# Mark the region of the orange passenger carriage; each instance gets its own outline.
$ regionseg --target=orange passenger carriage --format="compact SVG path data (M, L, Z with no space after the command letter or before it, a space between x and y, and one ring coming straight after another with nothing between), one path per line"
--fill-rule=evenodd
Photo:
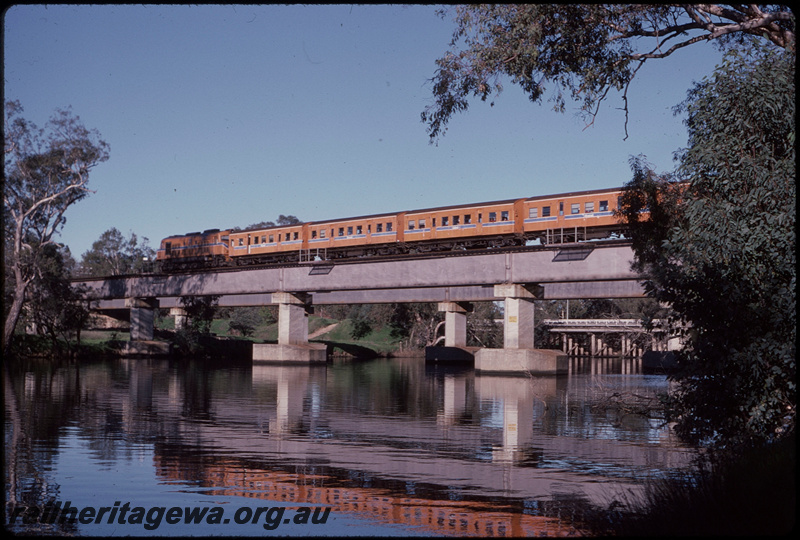
M621 193L621 188L579 192L550 196L531 197L523 202L524 232L528 238L539 237L546 243L559 243L603 238L620 230L620 224L614 213L618 206L618 199Z
M305 232L309 224L297 224L295 225L277 226L237 231L230 233L230 243L229 254L232 259L238 262L255 264L271 260L291 260L294 254L304 248Z

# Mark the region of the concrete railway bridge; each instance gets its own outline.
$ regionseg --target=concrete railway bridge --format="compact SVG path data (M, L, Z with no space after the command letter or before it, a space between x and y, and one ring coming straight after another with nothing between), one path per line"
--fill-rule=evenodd
M516 371L521 365L531 372L551 373L560 370L567 360L562 352L534 348L534 302L538 300L643 297L644 292L637 275L630 268L633 255L629 242L613 241L444 254L383 260L316 261L282 266L200 271L182 274L157 274L86 279L74 282L84 287L94 309L116 317L130 320L131 352L145 351L153 345L153 326L156 308L170 308L178 323L183 315L180 299L187 296L219 296L219 306L279 306L279 336L277 344L254 345L253 362L325 362L325 345L308 342L308 315L315 305L422 302L435 302L445 314L445 347L441 351L466 351L466 318L474 302L503 300L504 304L504 349L481 349L475 353L476 371L482 366L485 371Z

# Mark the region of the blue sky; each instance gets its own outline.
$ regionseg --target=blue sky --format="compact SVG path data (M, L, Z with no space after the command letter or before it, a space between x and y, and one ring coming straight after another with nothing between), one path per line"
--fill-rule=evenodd
M435 72L435 60L447 50L454 24L437 16L435 6L367 5L211 6L17 5L4 12L4 98L22 102L25 117L42 127L56 108L70 106L88 128L96 128L110 145L110 159L93 170L89 186L96 192L70 209L60 238L78 259L110 227L148 239L152 248L165 236L210 228L243 227L289 213L307 221L619 186L631 179L629 156L644 154L660 171L673 169L672 153L686 144L686 129L671 108L684 99L691 84L710 74L721 55L708 45L688 47L674 57L645 66L629 92L629 138L625 140L621 97L613 93L593 126L585 130L574 103L564 115L553 111L548 103L533 104L510 83L494 105L474 101L467 113L455 116L439 145L431 145L419 115L432 100L429 82Z

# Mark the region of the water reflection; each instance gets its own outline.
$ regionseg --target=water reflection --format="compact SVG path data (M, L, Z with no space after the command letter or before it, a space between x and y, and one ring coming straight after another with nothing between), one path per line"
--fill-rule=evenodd
M644 477L668 473L689 463L690 451L680 446L657 419L622 414L602 406L608 395L629 392L651 396L667 388L665 378L630 374L627 366L617 374L590 372L543 378L476 376L472 370L430 368L418 359L394 359L300 367L229 365L132 359L43 368L6 367L5 388L6 498L12 504L43 505L52 500L93 501L118 497L123 473L144 504L163 505L164 497L184 497L184 504L193 504L200 493L207 500L269 501L292 506L319 505L332 508L333 521L321 534L374 534L377 523L425 534L530 535L576 534L570 514L586 504L607 504L617 493L638 489ZM90 488L76 480L93 471L104 473ZM365 528L337 528L336 521L355 517ZM94 529L66 525L60 532L94 534ZM77 464L76 436L89 459ZM135 480L119 464L136 462ZM206 534L195 527L177 534Z

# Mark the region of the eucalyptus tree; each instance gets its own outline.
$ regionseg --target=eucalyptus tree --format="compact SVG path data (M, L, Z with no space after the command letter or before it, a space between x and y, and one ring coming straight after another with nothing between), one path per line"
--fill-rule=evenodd
M43 130L21 116L23 109L19 101L5 101L4 106L4 216L4 250L7 282L13 285L7 294L3 346L7 350L26 301L26 293L30 284L41 275L41 266L45 257L44 250L55 242L53 238L62 228L66 220L64 216L67 209L90 193L88 186L90 172L100 163L108 159L109 149L96 130L87 129L77 116L73 115L70 109L59 109L53 114Z
M671 306L682 322L691 325L686 348L679 354L678 390L673 396L673 413L679 432L690 439L728 442L772 439L794 431L796 414L796 186L795 53L756 47L747 51L731 50L713 75L696 84L679 110L687 112L688 147L679 153L679 167L674 173L658 174L642 159L633 159L634 176L621 200L622 214L632 227L636 268L647 277L646 288L652 297ZM650 210L650 218L643 222L637 218L642 208Z
M434 102L422 112L421 119L427 126L431 142L435 142L446 131L446 127L453 114L467 110L471 99L487 100L501 93L504 79L520 87L532 102L540 102L552 84L554 109L564 111L567 97L580 103L587 122L592 123L600 105L612 90L622 91L623 109L627 112L627 92L639 69L647 62L667 57L686 47L709 41L722 45L742 40L744 36L758 36L780 48L793 49L795 41L795 19L792 11L782 5L664 4L490 4L450 6L439 12L444 17L452 14L456 27L448 51L436 61L437 67L432 83Z
M127 239L117 228L113 227L103 233L98 240L93 243L91 249L82 254L81 272L93 276L107 276L141 272L147 269L148 262L153 261L155 257L155 251L149 247L147 238L143 237L141 242L135 233L131 233Z

